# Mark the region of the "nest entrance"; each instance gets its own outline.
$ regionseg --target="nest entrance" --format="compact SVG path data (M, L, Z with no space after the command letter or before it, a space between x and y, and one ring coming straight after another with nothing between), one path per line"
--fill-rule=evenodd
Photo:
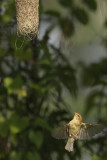
M39 33L38 29L39 23L39 10L38 12L39 6L39 0L16 0L16 7L17 17L16 15L17 19L17 33L20 37L20 35L27 36L31 39L32 39L37 35L38 37Z

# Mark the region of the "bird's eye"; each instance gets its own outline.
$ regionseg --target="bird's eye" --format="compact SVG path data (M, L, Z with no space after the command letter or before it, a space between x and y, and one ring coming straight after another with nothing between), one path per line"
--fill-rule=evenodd
M80 115L76 115L79 117L80 117Z

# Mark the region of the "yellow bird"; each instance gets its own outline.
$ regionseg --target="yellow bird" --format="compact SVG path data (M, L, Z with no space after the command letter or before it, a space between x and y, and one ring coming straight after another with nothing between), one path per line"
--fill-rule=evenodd
M73 151L73 144L75 140L80 139L80 140L89 139L93 137L95 135L99 133L105 128L104 125L100 124L93 124L83 123L82 120L82 116L78 113L75 112L74 114L74 118L70 122L63 126L53 129L52 134L53 137L57 139L64 139L68 138L67 144L65 145L65 149L69 151Z

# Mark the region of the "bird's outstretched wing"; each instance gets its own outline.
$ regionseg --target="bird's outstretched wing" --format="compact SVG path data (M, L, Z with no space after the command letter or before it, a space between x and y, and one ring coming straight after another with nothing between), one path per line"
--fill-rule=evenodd
M100 124L92 124L82 123L81 128L78 134L78 139L84 140L85 139L89 139L96 135L97 134L101 132L102 132L105 127L104 125Z
M68 126L66 125L62 126L61 126L53 129L52 134L53 137L57 139L64 139L68 138Z

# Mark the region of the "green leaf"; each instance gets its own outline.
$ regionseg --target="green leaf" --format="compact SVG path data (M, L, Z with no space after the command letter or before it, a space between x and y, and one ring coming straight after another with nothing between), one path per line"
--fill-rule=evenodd
M92 91L88 96L86 100L86 106L84 110L84 114L86 115L89 114L95 107L97 109L101 102L101 100L104 96L104 91L102 90L97 89L93 91ZM103 105L105 105L106 101L105 102L104 100Z
M23 81L20 75L18 75L13 79L13 83L9 86L13 89L18 89L22 87L23 85Z
M0 46L0 57L4 57L2 56L6 55L6 50Z
M28 127L29 123L29 119L26 117L20 117L16 114L12 114L9 120L10 126L10 130L12 134L16 134L21 132L22 131L26 128Z
M38 126L43 128L49 131L51 131L51 127L50 126L46 120L40 118L36 118L35 122L34 120L34 125L37 127Z
M10 22L13 18L15 14L15 9L14 11L15 4L16 3L13 3L12 1L8 3L10 4L5 7L5 12L2 16L1 19L4 24L6 24ZM6 5L6 4L7 3L3 4ZM8 7L7 8L7 6L8 6Z
M19 37L16 35L12 35L11 38L10 42L11 46L15 51L14 51L16 58L21 60L21 56L23 57L24 54L24 58L26 54L26 52L21 52L25 50L25 49L29 49L27 47L29 43L29 40L21 37ZM19 53L19 57L18 55ZM22 61L23 59L22 57Z
M62 18L64 19L60 19L60 26L64 34L64 35L69 37L73 34L75 30L74 29L74 25L72 20L68 18Z
M14 79L9 77L5 78L4 80L4 84L7 89L9 95L10 94L16 94L20 97L26 97L27 93L25 89L22 88L24 83L20 75L17 75Z
M105 21L105 26L107 29L107 18ZM105 39L105 41L106 41L106 40Z
M0 116L0 135L4 137L6 137L8 134L9 128L9 124L7 120L8 119L6 119L2 116Z
M44 137L42 132L38 131L34 132L35 131L31 130L29 132L29 138L31 141L31 142L35 144L38 149L40 148L43 142Z
M55 17L59 17L60 15L60 13L56 11L49 10L44 13L47 14L48 14Z
M40 155L36 150L34 153L30 152L28 152L27 156L27 160L40 160L41 158L40 159Z
M39 95L43 95L45 93L46 89L47 88L45 88L40 85L35 83L31 83L30 86L32 88L36 90L36 93L37 91Z
M83 1L89 8L90 9L93 11L95 11L97 8L97 4L96 0L83 0Z
M105 155L94 155L92 158L92 160L107 160L107 154L103 154Z
M20 152L12 151L10 155L10 156L9 160L21 160L22 154L22 152Z
M100 61L102 62L99 63L94 63L89 66L88 67L83 65L83 71L82 78L84 87L85 86L89 86L93 87L91 86L103 85L107 85L107 79L105 78L107 74L107 70L106 68L107 64L107 60L106 58Z
M4 79L4 84L6 88L9 88L12 83L13 83L13 79L9 77L8 77Z
M15 57L17 60L30 60L32 58L32 55L33 55L32 50L30 48L26 48L23 46L23 42L20 43L19 44L17 44L17 47L20 48L15 51ZM20 52L19 52L19 49L20 49ZM19 47L18 46L19 46Z
M15 79L8 77L4 79L4 84L7 89L11 89L12 90L21 88L23 86L23 82L21 77L18 75L14 78Z
M88 23L89 19L87 12L85 10L78 7L77 8L73 8L73 13L75 17L76 17L79 22L85 25Z
M73 0L59 0L60 4L64 7L72 8L71 7L73 3Z

